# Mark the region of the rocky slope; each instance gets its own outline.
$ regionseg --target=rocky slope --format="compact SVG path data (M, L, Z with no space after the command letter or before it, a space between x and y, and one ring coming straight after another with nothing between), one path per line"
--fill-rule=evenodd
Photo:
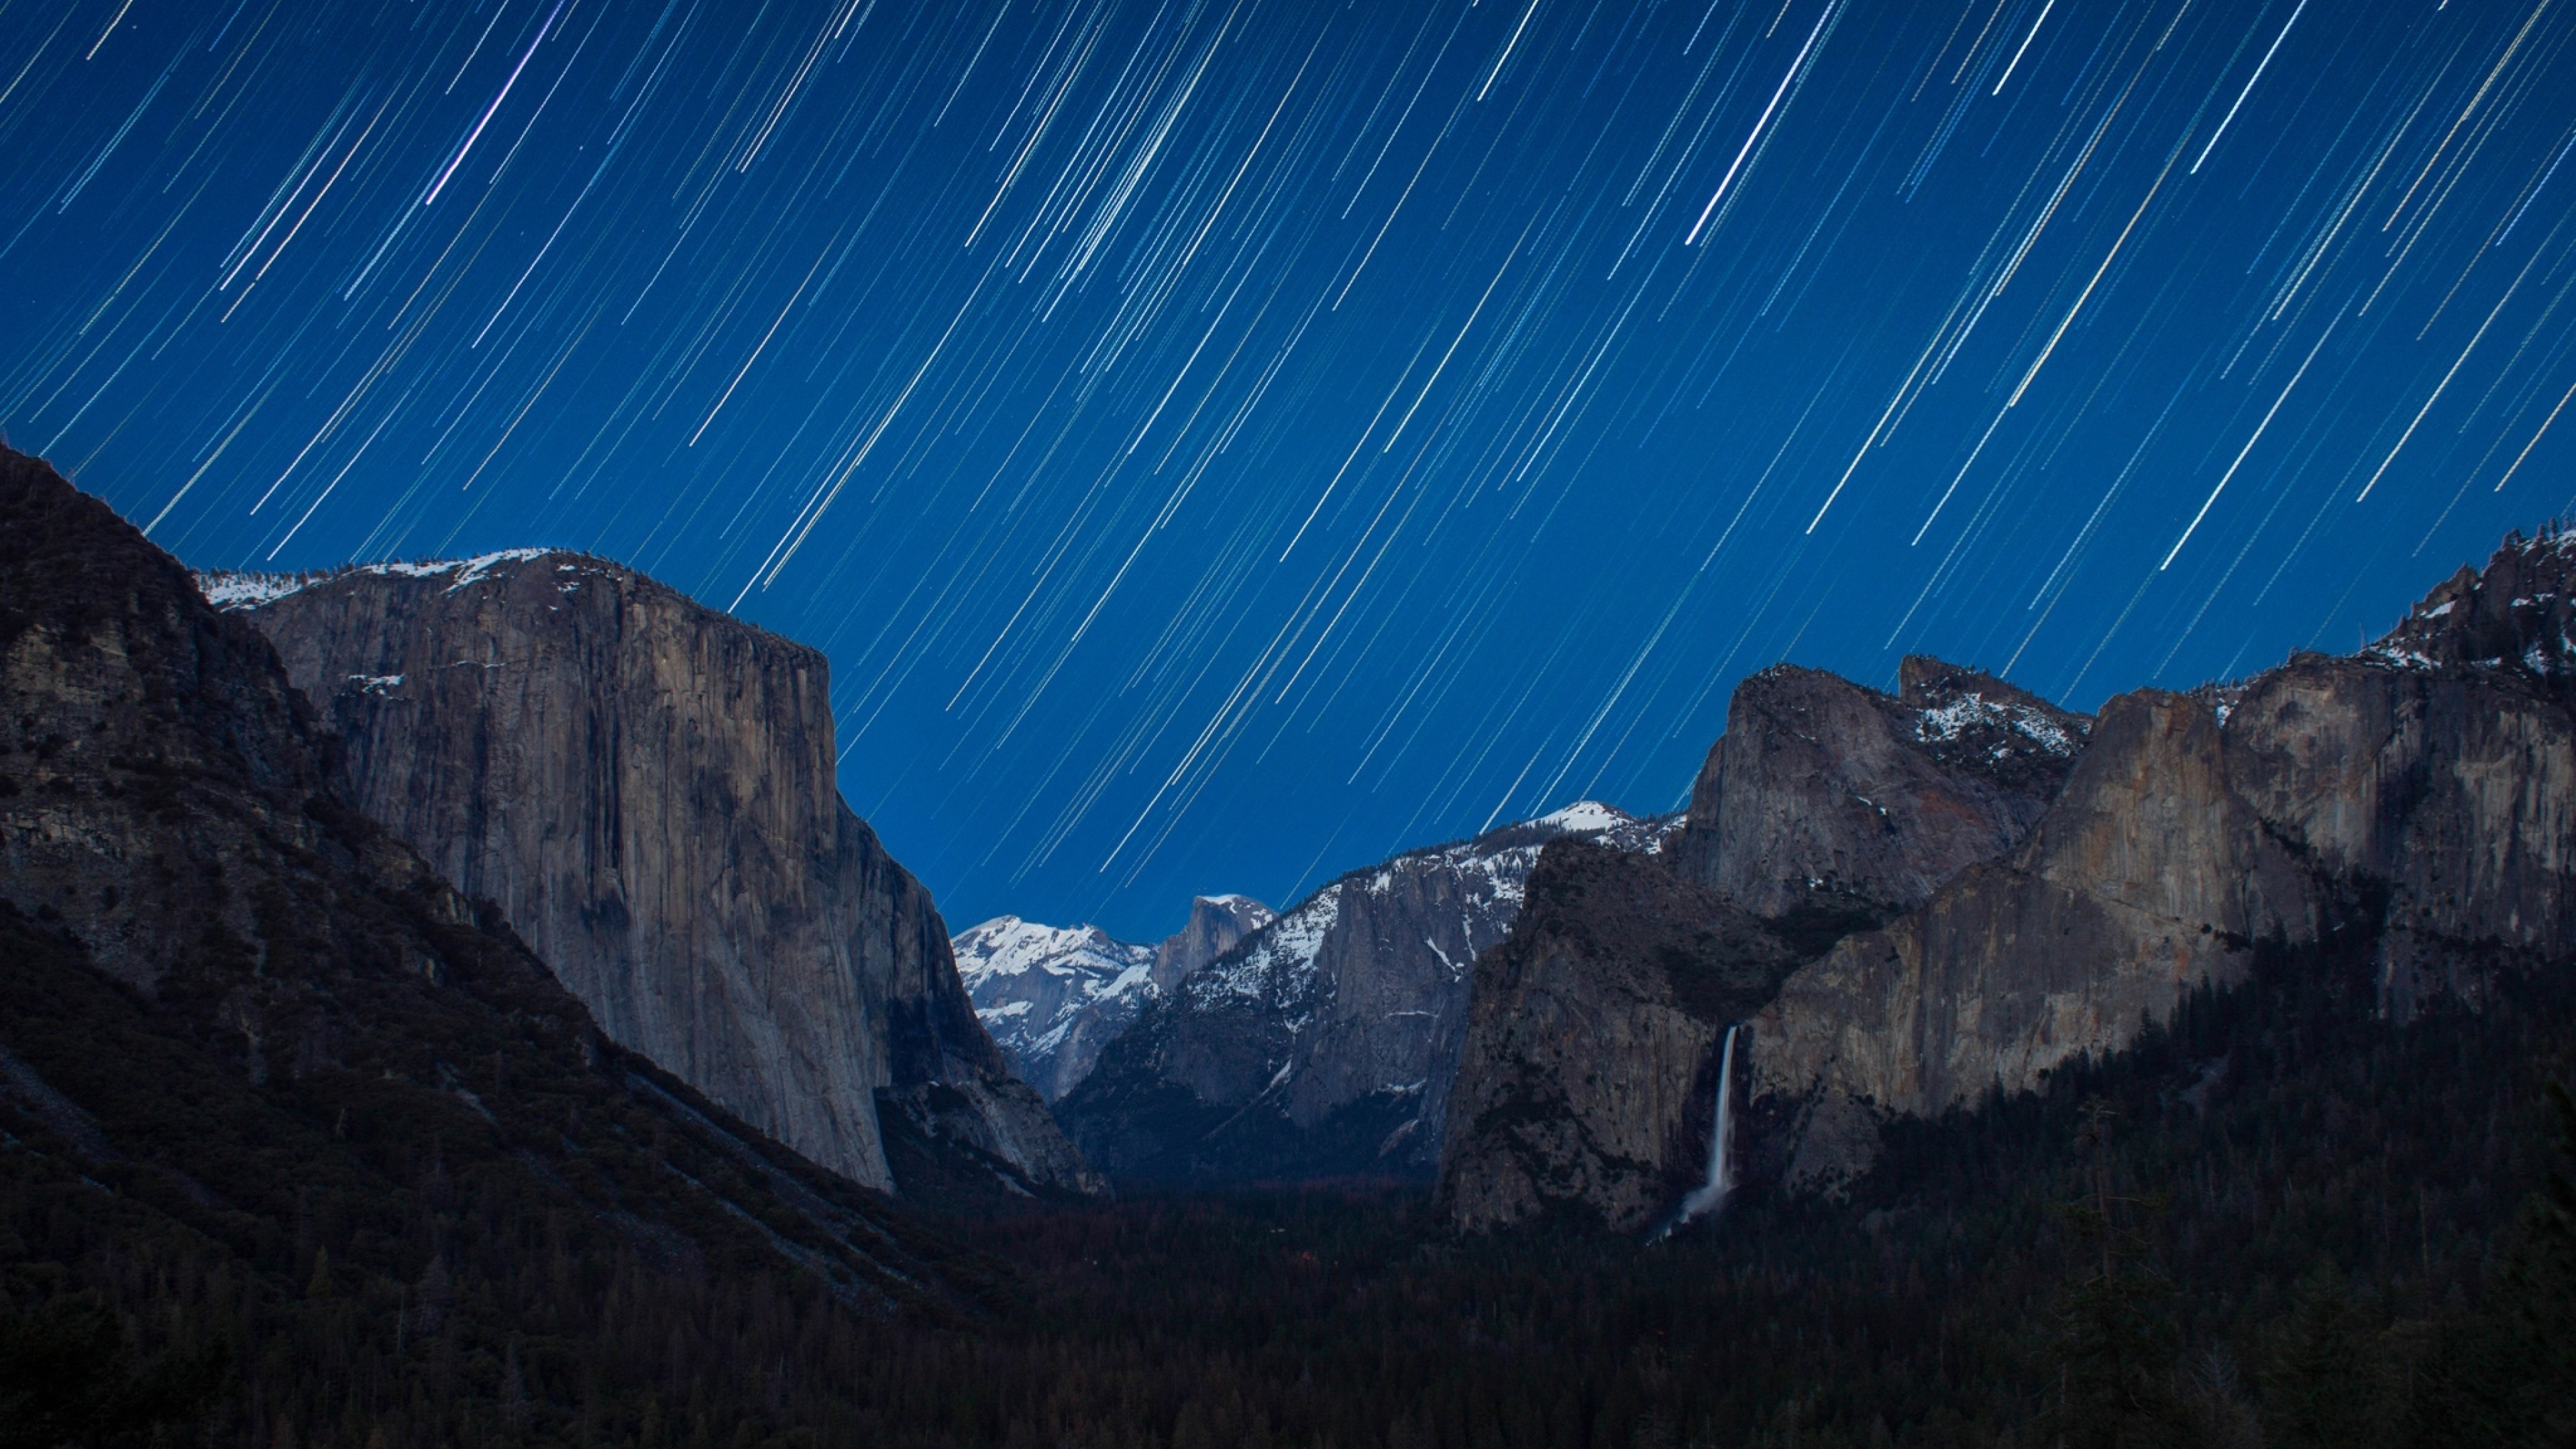
M259 633L209 607L179 564L41 462L0 449L0 1161L20 1288L106 1256L166 1273L220 1259L241 1324L267 1312L273 1274L316 1300L353 1289L385 1304L414 1277L455 1293L464 1351L495 1354L519 1332L522 1298L494 1291L477 1264L505 1246L545 1241L582 1260L626 1263L634 1301L649 1301L709 1268L811 1282L871 1314L936 1289L880 1203L726 1116L694 1091L613 1045L493 912L479 911L416 854L355 809L333 745ZM546 1321L543 1333L574 1334L576 1314Z
M1458 1221L1484 1226L1582 1209L1621 1229L1641 1228L1661 1216L1699 1178L1707 1157L1725 1026L1769 1000L1796 957L1783 935L1653 859L1569 839L1548 844L1529 878L1521 913L1507 940L1478 958L1463 1061L1448 1106L1442 1197Z
M1849 942L1792 979L1756 1021L1752 1083L1786 1122L1790 1185L1827 1187L1867 1164L1871 1137L1854 1124L1863 1113L1931 1113L1994 1089L2024 1091L2073 1054L2117 1049L2201 982L2224 986L2244 978L2260 945L2301 949L2331 930L2371 938L2383 1007L2402 1016L2436 993L2477 1001L2492 972L2558 963L2576 943L2576 731L2567 625L2576 587L2576 549L2566 535L2506 542L2482 572L2465 570L2435 590L2386 639L2350 658L2305 654L2242 683L2183 696L2144 690L2112 701L2059 801L2012 856L1962 875L1920 912Z
M1968 672L1912 660L1894 700L1809 671L1775 670L1747 681L1696 793L1675 866L1808 957L1748 1019L1739 1046L1749 1178L1830 1192L1867 1168L1888 1114L1932 1115L1992 1092L2034 1090L2071 1057L2119 1050L2196 988L2244 981L2260 953L2371 952L2383 1008L2401 1016L2440 993L2477 1002L2497 972L2562 963L2576 939L2576 664L2568 628L2576 586L2576 545L2511 538L2482 571L2464 570L2428 596L2388 638L2350 658L2305 654L2244 682L2182 694L2139 690L2086 721ZM1548 1103L1509 1131L1464 1131L1455 1111L1444 1185L1461 1224L1486 1227L1567 1206L1631 1227L1651 1216L1633 1183L1661 1183L1665 1194L1706 1172L1709 1135L1666 1128L1668 1105L1710 1075L1716 1033L1671 1027L1636 946L1581 950L1526 916L1529 936L1487 957L1457 1090L1465 1104ZM1711 919L1707 905L1634 889L1626 932L1641 939ZM1550 1022L1601 1021L1590 1055Z
M1912 656L1901 662L1899 693L1890 696L1821 671L1782 665L1745 679L1731 698L1728 725L1696 780L1686 825L1661 861L1568 852L1532 879L1552 909L1524 912L1507 943L1479 960L1441 1173L1443 1199L1461 1224L1483 1228L1559 1211L1585 1212L1627 1229L1654 1219L1707 1171L1722 1036L1728 1024L1766 1003L1793 965L1929 899L1941 880L2010 849L2047 810L2093 723L1978 671ZM1674 981L1723 979L1724 989L1677 990Z
M1478 955L1502 940L1520 907L1522 886L1546 841L1571 833L1642 853L1658 849L1670 826L1589 802L1459 844L1412 852L1333 881L1181 983L1103 1051L1093 1072L1058 1105L1058 1115L1084 1152L1114 1178L1156 1182L1271 1180L1359 1174L1423 1177L1435 1168L1465 1018L1470 971Z
M1916 655L1901 661L1899 691L1894 697L1818 670L1783 664L1742 681L1730 702L1727 727L1694 783L1687 827L1673 847L1678 871L1749 911L1775 919L1801 910L1822 915L1882 916L1918 906L1965 866L2000 855L2024 835L2053 798L2087 737L2090 721L1980 672Z
M1016 1074L1051 1101L1061 1099L1089 1073L1103 1047L1129 1025L1143 1008L1249 933L1272 920L1275 912L1247 896L1195 897L1188 924L1156 947L1120 942L1093 926L1051 927L1005 915L973 926L952 941L960 976L977 1013Z
M609 1034L815 1160L869 1187L903 1188L903 1164L950 1187L983 1174L991 1187L1088 1190L1098 1184L974 1018L931 899L839 797L826 661L818 652L746 625L618 565L571 553L522 550L461 562L373 565L305 578L225 576L206 580L209 597L264 632L344 750L357 802L471 897L491 900Z

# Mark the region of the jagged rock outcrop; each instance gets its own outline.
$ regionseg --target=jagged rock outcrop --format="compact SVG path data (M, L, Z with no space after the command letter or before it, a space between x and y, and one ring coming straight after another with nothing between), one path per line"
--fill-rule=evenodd
M953 938L958 971L975 1010L1016 1074L1050 1101L1059 1100L1089 1074L1099 1054L1146 1006L1275 915L1268 907L1246 896L1195 897L1187 924L1156 947L1120 942L1095 926L1051 927L1006 915L979 924Z
M878 1202L742 1126L685 1086L613 1045L494 912L479 911L414 852L355 809L330 739L256 630L209 607L183 567L40 461L0 448L0 1142L0 1184L78 1231L32 1247L38 1258L85 1233L101 1253L159 1262L173 1243L232 1258L248 1293L274 1272L330 1290L328 1270L284 1249L319 1234L361 1282L417 1275L433 1247L464 1264L544 1236L581 1260L621 1261L643 1301L704 1301L705 1269L816 1279L845 1304L871 1313L942 1291ZM486 1296L470 1352L501 1351L495 1324L517 1337L526 1298L467 1284Z
M1588 802L1459 844L1411 852L1335 880L1188 978L1105 1049L1091 1074L1058 1105L1058 1115L1086 1155L1114 1178L1154 1182L1278 1180L1347 1175L1425 1177L1435 1169L1466 1015L1470 973L1477 956L1502 940L1520 907L1522 886L1546 841L1572 833L1640 852L1658 849L1669 826Z
M2477 1000L2491 971L2561 961L2576 941L2576 738L2567 629L2576 552L2559 536L2507 542L2482 573L2464 570L2433 593L2387 639L2351 658L2306 654L2243 683L2186 696L2145 691L2110 701L2062 795L2011 857L1962 874L1918 913L1843 944L1793 977L1755 1022L1752 1085L1787 1127L1785 1177L1792 1188L1830 1188L1867 1166L1877 1113L1933 1113L1991 1090L2026 1091L2070 1056L2116 1050L2198 984L2228 985L2244 976L2261 941L2296 949L2330 928L2372 933L2383 1003L2401 1015L2434 992Z
M1960 870L2008 851L2032 826L2064 781L2091 722L1979 671L1911 655L1901 662L1899 694L1890 696L1823 671L1782 664L1745 679L1730 701L1727 727L1694 783L1687 824L1672 851L1680 873L1757 915L1778 918L1800 910L1844 917L1883 916L1919 906Z
M1618 878L1597 863L1579 875L1598 898L1564 917L1579 928L1525 910L1506 944L1480 958L1441 1174L1443 1197L1458 1224L1479 1230L1564 1211L1631 1228L1660 1213L1707 1172L1723 1029L1767 1002L1791 967L1932 897L1941 881L2009 851L2048 810L2094 723L1976 670L1909 656L1893 697L1821 671L1781 665L1746 678L1731 699L1727 732L1712 748L1695 786L1687 823L1661 862L1627 862ZM1674 960L1730 960L1729 989L1691 1012L1656 993Z
M2195 988L2241 981L2264 948L2296 953L2330 933L2367 932L2385 1005L2399 1015L2439 992L2477 1001L2493 972L2563 961L2576 940L2576 547L2558 535L2509 540L2482 571L2464 570L2430 594L2389 637L2348 659L2305 653L2246 682L2184 694L2148 690L2112 699L2091 722L1969 671L1909 659L1895 700L1808 670L1776 669L1746 681L1695 791L1690 824L1672 851L1677 870L1756 913L1814 959L1788 975L1739 1041L1759 1169L1794 1191L1832 1191L1867 1168L1888 1114L1933 1114L1997 1091L2030 1091L2072 1056L2118 1050ZM1494 1082L1537 1071L1564 1105L1558 1125L1467 1137L1444 1173L1460 1221L1487 1226L1568 1201L1615 1221L1637 1222L1633 1182L1680 1180L1674 1161L1562 1174L1559 1196L1489 1184L1544 1181L1558 1141L1673 1143L1705 1165L1706 1139L1655 1137L1653 1109L1633 1124L1569 1087L1628 1070L1610 1055L1532 1068L1498 1025L1493 1044L1470 1042L1460 1092L1495 1097ZM1619 958L1557 973L1581 1006L1550 1011L1615 1021L1610 1036L1645 1040L1653 1006L1629 987L1641 965ZM1641 1069L1669 1079L1661 1097L1639 1087L1629 1100L1661 1103L1712 1068L1679 1060ZM1537 941L1494 953L1502 967L1523 972Z
M958 982L945 929L928 895L839 797L825 657L742 623L616 564L572 553L522 550L461 562L364 566L315 577L224 576L208 580L209 595L264 632L343 744L358 803L471 896L491 900L612 1036L817 1161L871 1187L898 1188L887 1135L912 1134L911 1161L979 1155L1011 1189L1097 1187L1032 1090L1013 1079Z
M1777 1094L1843 1123L1798 1151L1786 1170L1791 1186L1827 1185L1852 1171L1848 1102L1886 1112L1933 1113L1997 1087L2021 1091L2065 1056L2124 1043L2144 1016L2162 1017L2195 984L2239 979L2257 939L2306 939L2314 933L2316 903L2307 870L2229 786L2221 730L2208 704L2187 696L2145 692L2111 700L2057 804L2009 860L1971 867L1920 911L1846 941L1789 980L1753 1024L1751 1084L1756 1101Z
M1195 898L1184 926L1156 946L1151 964L1151 981L1159 992L1168 993L1195 972L1233 948L1243 938L1269 924L1278 914L1261 901L1237 893Z
M1479 957L1461 1067L1448 1108L1441 1196L1456 1222L1478 1228L1564 1212L1588 1214L1617 1229L1638 1229L1666 1214L1706 1166L1724 1028L1768 1000L1795 961L1792 945L1757 919L1650 858L1569 839L1549 843L1528 880L1523 907L1507 940Z

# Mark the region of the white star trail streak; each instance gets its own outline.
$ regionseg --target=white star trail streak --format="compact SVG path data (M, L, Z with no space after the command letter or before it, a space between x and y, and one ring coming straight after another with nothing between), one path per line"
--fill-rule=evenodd
M2559 0L2495 7L2204 0L1602 4L1581 0L1354 8L1129 0L664 0L646 5L68 0L0 12L0 423L197 566L296 568L543 543L596 550L829 654L843 789L954 922L1005 911L1159 936L1193 893L1241 889L1272 900L1383 854L1600 794L1638 811L1679 803L1744 674L1787 657L1888 686L1906 649L1997 670L2081 709L2132 685L2185 687L2307 644L2375 634L2435 578L2575 495L2576 15Z

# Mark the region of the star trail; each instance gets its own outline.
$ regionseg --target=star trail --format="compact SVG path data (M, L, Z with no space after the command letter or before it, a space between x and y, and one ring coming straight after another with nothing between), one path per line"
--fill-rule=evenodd
M2179 688L2375 635L2442 574L2572 506L2576 390L2576 12L2566 1L2323 5L2297 0L1282 3L1278 0L482 0L0 0L0 421L192 565L280 570L548 543L605 553L830 654L845 791L961 925L1004 910L1152 938L1193 892L1247 891L1282 905L1339 869L1593 795L1645 812L1678 805L1742 675L1785 658L1887 685L1908 651L1980 665L2081 708L2143 683Z

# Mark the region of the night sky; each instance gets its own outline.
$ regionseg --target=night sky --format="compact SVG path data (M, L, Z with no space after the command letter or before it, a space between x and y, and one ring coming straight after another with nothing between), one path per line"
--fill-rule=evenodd
M1149 938L1176 927L1189 893L1244 890L1283 906L1337 870L1593 795L1645 813L1678 805L1744 674L1786 658L1886 686L1909 651L1980 665L2081 708L2143 683L2183 687L2376 635L2436 579L2566 510L2575 487L2576 0L2381 4L2308 0L1664 0L1317 4L1262 0L410 0L0 0L0 424L195 566L282 569L554 543L604 553L831 654L846 793L960 926L1002 911Z

